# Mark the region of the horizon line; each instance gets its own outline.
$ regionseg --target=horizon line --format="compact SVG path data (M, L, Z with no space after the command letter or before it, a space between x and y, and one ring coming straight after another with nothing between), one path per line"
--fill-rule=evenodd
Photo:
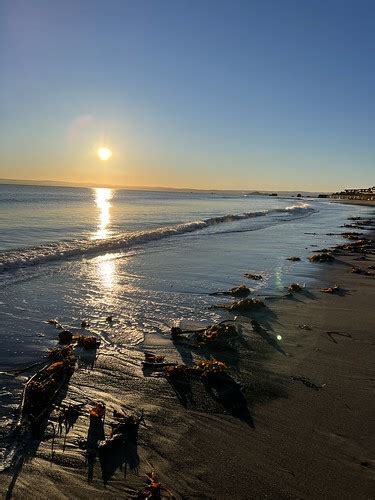
M92 188L105 187L113 189L144 190L153 191L179 191L202 192L210 192L214 193L219 192L255 193L274 193L278 192L283 193L315 193L328 194L336 191L330 190L325 191L319 190L302 190L294 189L288 190L266 189L247 189L201 188L177 187L155 186L130 186L114 184L110 184L81 182L59 181L49 180L20 179L4 178L0 178L0 184L12 184L27 185L39 185L49 187L75 187Z

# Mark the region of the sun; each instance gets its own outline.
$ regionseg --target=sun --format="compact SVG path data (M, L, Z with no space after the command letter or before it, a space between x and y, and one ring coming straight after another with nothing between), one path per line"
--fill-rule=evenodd
M97 154L100 160L105 161L106 161L111 158L112 154L112 152L109 148L105 147L101 147L97 150Z

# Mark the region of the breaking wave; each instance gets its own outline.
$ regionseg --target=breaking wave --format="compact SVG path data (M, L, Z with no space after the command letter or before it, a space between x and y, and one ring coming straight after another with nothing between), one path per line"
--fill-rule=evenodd
M307 204L302 203L291 207L238 214L231 214L169 226L125 233L103 240L78 239L52 243L31 247L0 252L0 272L4 272L19 268L42 264L47 262L63 260L80 256L104 253L121 250L126 250L135 246L140 245L170 237L190 233L224 223L230 223L260 217L265 217L279 214L291 219L309 215L316 211Z

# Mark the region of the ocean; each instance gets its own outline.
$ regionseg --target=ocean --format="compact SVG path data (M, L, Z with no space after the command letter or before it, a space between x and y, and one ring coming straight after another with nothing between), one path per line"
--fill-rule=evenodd
M41 361L49 349L56 346L57 331L44 321L52 318L74 331L79 331L82 318L90 321L90 332L100 337L103 346L121 353L123 349L141 350L150 345L161 351L171 325L179 321L208 323L220 319L220 311L209 307L229 300L209 294L245 283L255 295L282 294L291 282L313 283L321 266L309 263L307 258L313 251L342 241L339 227L345 223L348 217L366 215L372 208L336 204L324 199L215 194L195 192L150 191L101 188L78 188L5 185L0 187L0 397L0 458L6 463L6 438L16 419L23 385L28 375L16 377L7 374L9 370ZM243 277L245 272L262 273L264 280L252 281ZM286 260L291 256L301 257L300 263ZM113 315L114 322L109 326L105 318Z

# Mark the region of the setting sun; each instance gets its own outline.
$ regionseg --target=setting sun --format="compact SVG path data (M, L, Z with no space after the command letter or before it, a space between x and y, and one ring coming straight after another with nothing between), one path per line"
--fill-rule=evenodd
M101 147L97 150L97 154L100 160L105 161L106 161L112 156L112 152L109 148L105 147Z

